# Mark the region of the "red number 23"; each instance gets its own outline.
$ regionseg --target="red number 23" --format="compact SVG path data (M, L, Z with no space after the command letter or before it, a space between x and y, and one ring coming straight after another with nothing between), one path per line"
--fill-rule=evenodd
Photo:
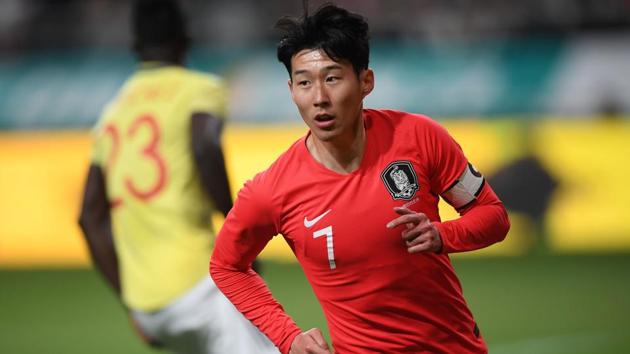
M132 178L128 176L124 176L124 186L133 197L145 202L150 200L157 195L165 187L167 176L167 171L165 161L158 151L158 145L161 135L160 129L154 117L150 115L142 115L132 122L126 133L126 138L133 139L136 135L137 131L142 127L146 127L150 133L150 139L141 151L141 155L153 163L157 173L157 177L154 183L145 189L139 188ZM116 126L110 124L105 127L104 133L112 138L112 150L106 167L110 170L115 163L120 147L120 135ZM116 207L122 205L122 198L118 197L111 200L112 207Z

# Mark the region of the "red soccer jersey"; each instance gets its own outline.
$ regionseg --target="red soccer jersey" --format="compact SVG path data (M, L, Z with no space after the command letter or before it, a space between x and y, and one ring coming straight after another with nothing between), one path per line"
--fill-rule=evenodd
M340 174L328 169L313 159L306 147L305 137L299 140L270 167L244 186L217 239L211 265L211 274L224 294L286 354L300 330L272 297L262 280L248 267L273 235L282 234L298 259L326 315L335 353L483 353L487 350L462 294L462 290L447 253L477 249L502 240L509 226L505 210L496 196L478 173L470 167L460 147L441 126L424 116L389 110L363 110L367 141L359 169L349 174ZM415 211L425 213L438 227L444 244L442 253L409 254L401 235L402 227L390 230L385 225L398 216L392 208L404 205ZM441 223L438 208L438 195L448 196L463 216L457 220ZM470 195L470 201L461 206L462 195Z

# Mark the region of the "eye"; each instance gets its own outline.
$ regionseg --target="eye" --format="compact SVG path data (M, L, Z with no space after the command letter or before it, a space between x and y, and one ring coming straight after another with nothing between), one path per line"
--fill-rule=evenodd
M311 82L308 80L301 80L299 81L298 81L297 85L303 87L310 85Z
M336 76L330 76L326 77L326 82L330 82L332 83L337 82L340 78Z

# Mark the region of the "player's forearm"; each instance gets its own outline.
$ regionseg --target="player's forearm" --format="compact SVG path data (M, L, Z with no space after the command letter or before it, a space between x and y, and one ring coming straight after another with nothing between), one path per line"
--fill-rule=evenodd
M204 160L205 162L199 163L203 184L217 208L226 216L229 211L233 206L230 186L225 165L223 152L219 145L207 149Z
M116 292L120 295L120 285L118 269L118 259L115 251L111 225L110 204L107 197L105 182L105 177L101 167L93 163L89 167L79 219L79 224L83 232L94 264L101 273Z
M191 118L191 145L196 166L201 177L201 184L213 202L217 209L226 215L232 207L232 199L229 182L225 165L225 161L223 151L221 144L221 137L223 126L223 121L210 113L204 112L197 112Z
M83 231L88 248L92 261L97 269L103 276L111 287L120 295L121 291L118 263L118 258L115 251L114 243L111 231L111 224L108 222L101 222L86 220L83 216L80 220L80 225Z
M489 186L486 186L478 198L475 205L465 212L460 218L450 221L435 223L440 233L443 244L442 252L449 253L469 251L483 248L503 240L509 231L510 225L506 210Z
M274 299L264 281L250 267L246 270L239 270L232 266L224 264L219 257L213 256L210 265L210 274L218 287L240 312L263 332L279 349L283 353L288 353L292 342L301 332L299 328L278 302Z

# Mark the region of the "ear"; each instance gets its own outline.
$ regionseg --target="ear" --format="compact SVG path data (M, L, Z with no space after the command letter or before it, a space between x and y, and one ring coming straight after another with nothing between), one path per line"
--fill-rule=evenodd
M361 86L362 94L363 98L364 98L371 93L374 88L375 81L374 77L374 73L373 70L368 68L368 69L363 70L361 74Z

